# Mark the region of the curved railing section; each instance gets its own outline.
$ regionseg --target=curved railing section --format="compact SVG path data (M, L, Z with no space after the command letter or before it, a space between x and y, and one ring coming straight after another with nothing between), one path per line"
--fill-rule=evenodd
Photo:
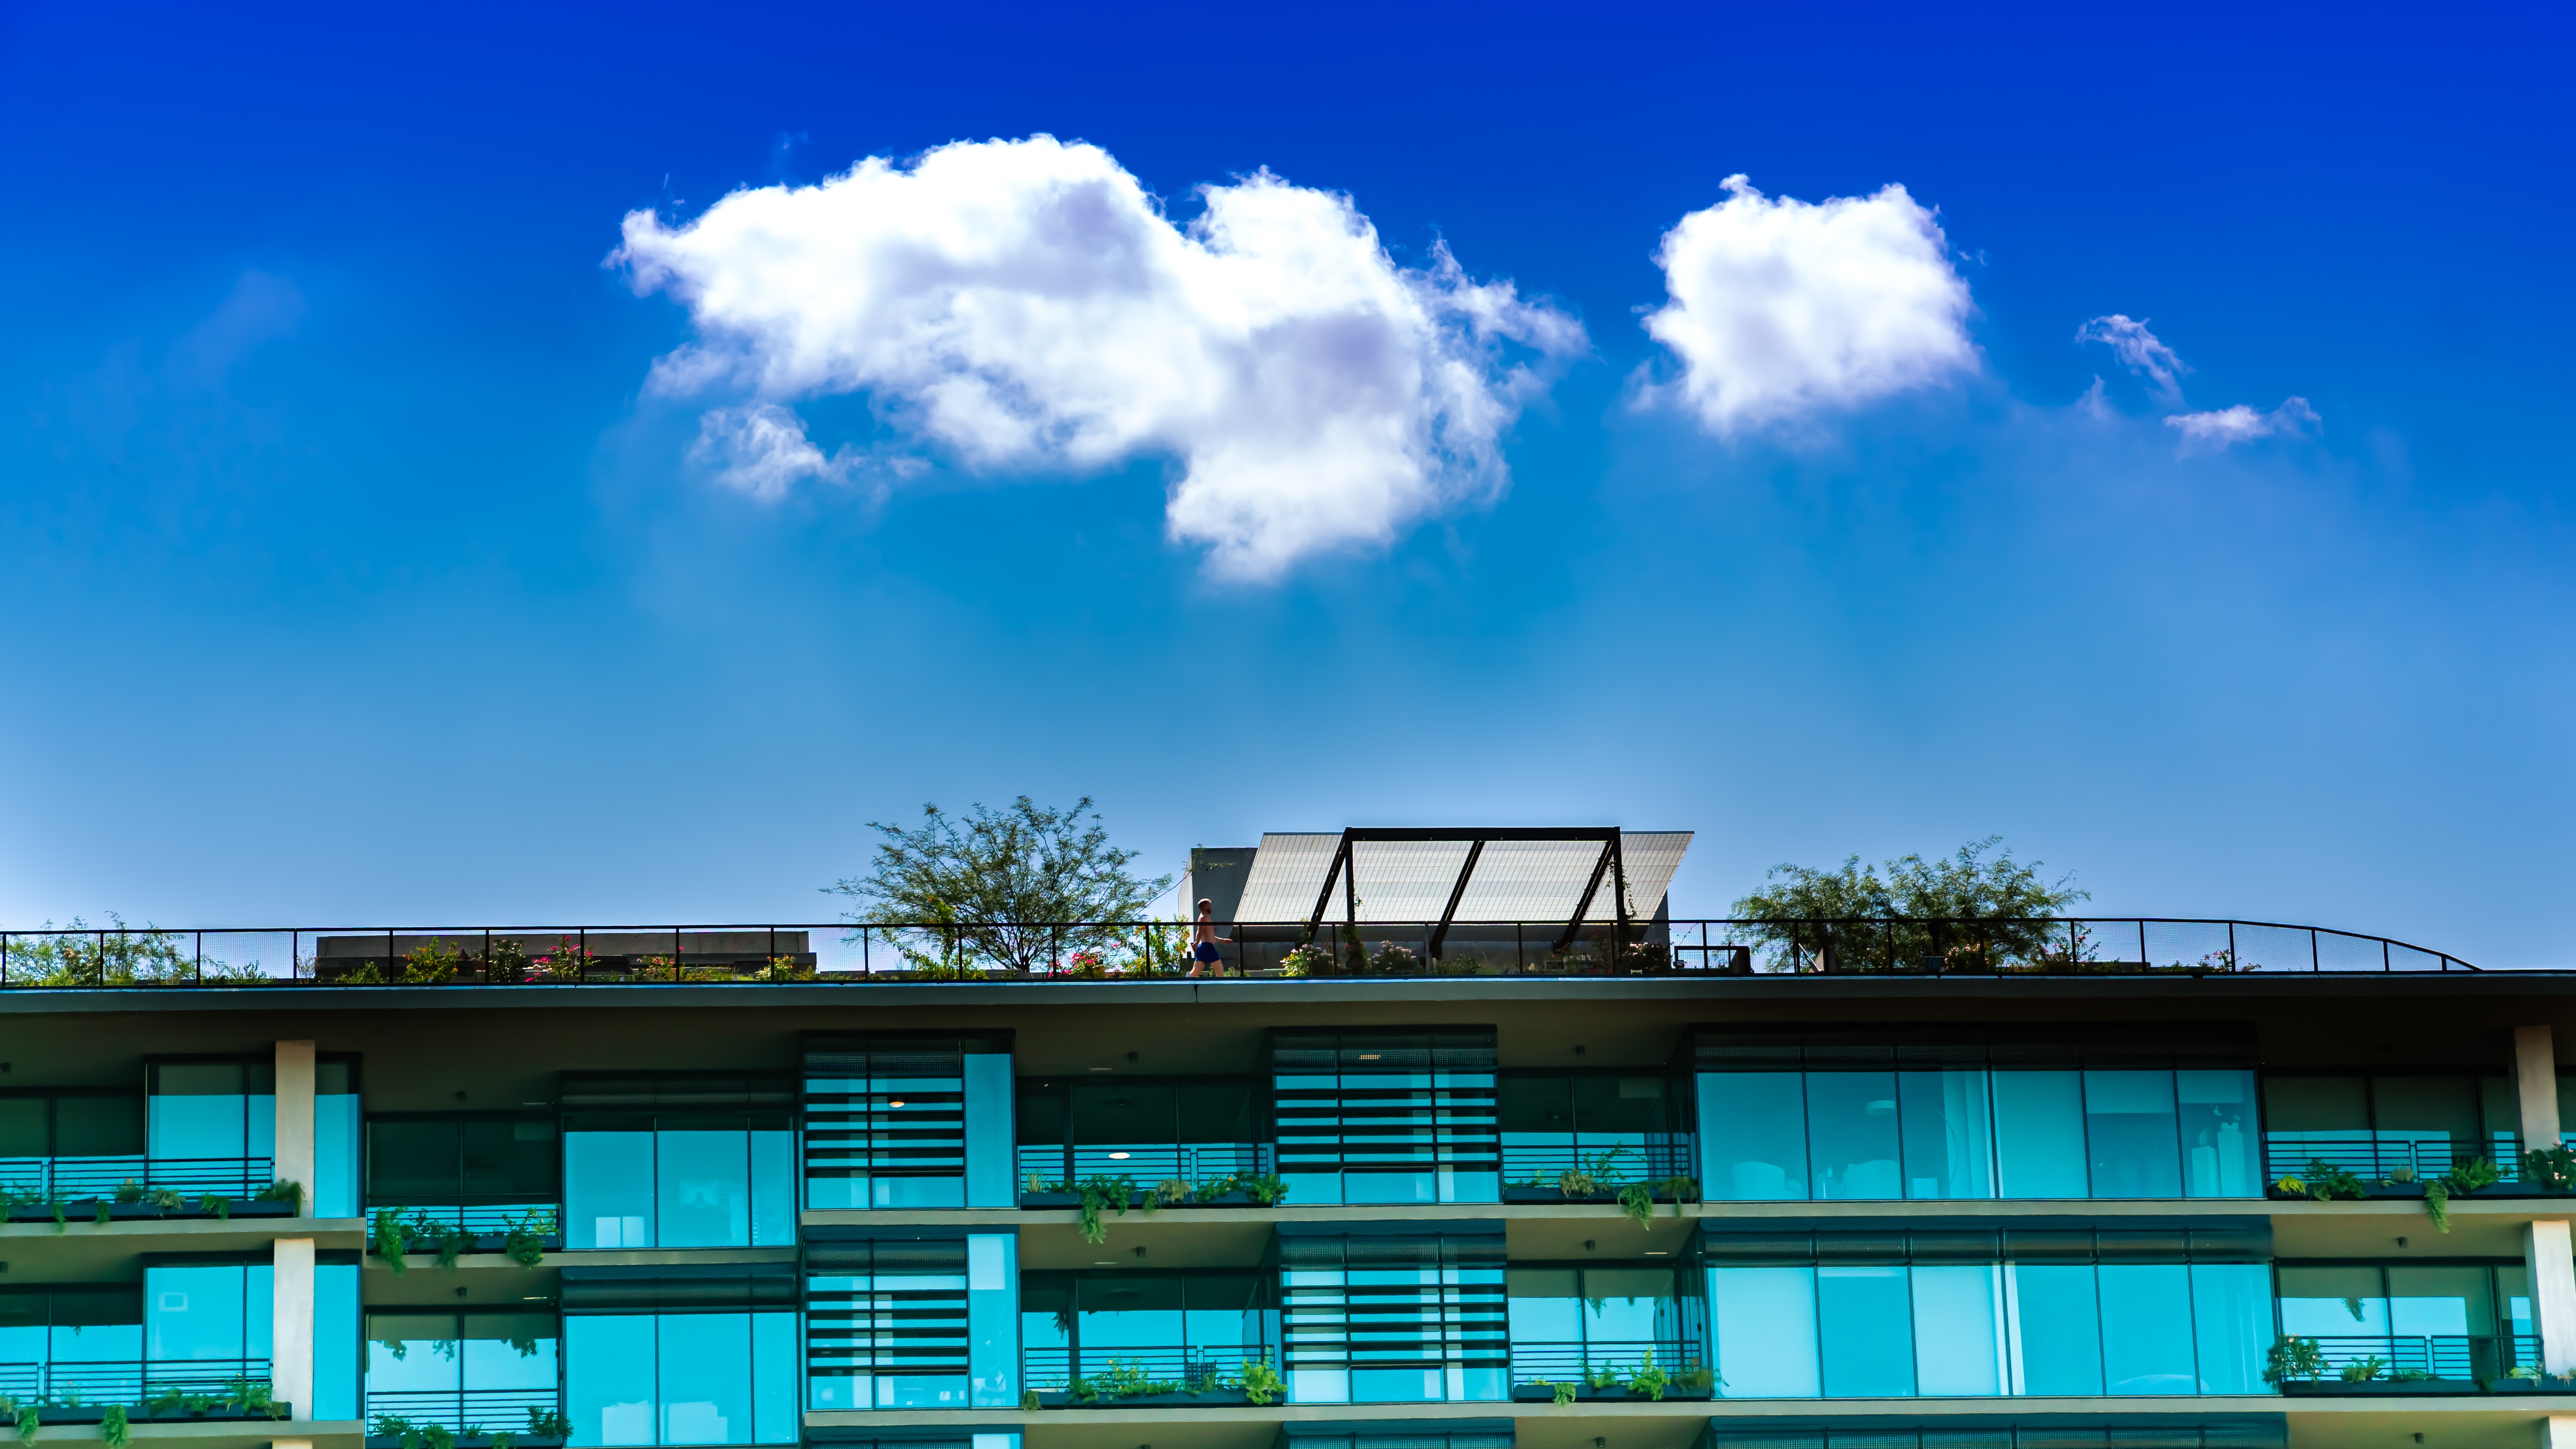
M2383 937L2282 923L2176 918L2057 917L1631 921L1226 923L1207 957L1183 922L958 923L850 922L819 924L319 929L74 928L0 932L0 988L228 987L293 984L347 987L971 981L1095 981L1249 976L1275 979L1468 976L1801 975L1980 977L2421 973L2477 970L2450 954Z

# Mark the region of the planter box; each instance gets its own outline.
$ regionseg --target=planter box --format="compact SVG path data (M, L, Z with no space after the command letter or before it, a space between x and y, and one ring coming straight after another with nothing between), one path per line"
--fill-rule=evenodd
M1047 1409L1100 1409L1146 1407L1240 1407L1252 1405L1249 1397L1240 1390L1214 1390L1203 1392L1179 1392L1085 1399L1066 1391L1039 1394L1040 1404ZM1273 1395L1273 1405L1280 1401L1278 1395Z
M220 1406L198 1412L180 1409L155 1413L130 1404L127 1408L129 1424L193 1422L271 1422L292 1417L292 1406L279 1406L279 1412L243 1410ZM39 1409L40 1423L44 1425L96 1425L102 1422L107 1405L80 1405L76 1406L44 1406Z
M164 1209L143 1203L110 1203L110 1223L162 1220L214 1220L217 1214L199 1207L196 1195L189 1196L180 1208ZM282 1201L232 1197L228 1202L229 1218L283 1218L295 1216L295 1205ZM63 1204L63 1219L66 1224L95 1224L96 1199L67 1199ZM53 1211L49 1204L15 1204L8 1209L7 1222L53 1222Z
M1034 1193L1022 1191L1018 1198L1020 1207L1027 1210L1048 1209L1079 1209L1082 1200L1078 1194L1052 1193ZM1244 1207L1257 1206L1246 1192L1237 1191L1224 1194L1213 1200L1163 1204L1155 1210L1161 1212L1178 1211L1202 1207ZM1132 1217L1140 1215L1141 1210L1132 1199L1126 1215ZM1103 1216L1114 1220L1117 1216L1114 1207L1103 1205Z
M1624 1387L1597 1389L1578 1384L1576 1398L1577 1403L1616 1402L1656 1402L1648 1394ZM1515 1403L1553 1404L1553 1389L1524 1384L1512 1387L1511 1401ZM1666 1388L1661 1401L1707 1401L1713 1398L1713 1388L1689 1388L1673 1385Z
M2386 1396L2391 1397L2470 1395L2481 1392L2478 1384L2471 1380L2432 1379L2397 1381L2383 1378L2357 1382L2336 1380L2304 1381L2285 1381L2278 1386L2284 1395L2298 1397Z
M538 1438L514 1433L511 1437L514 1448L525 1445L525 1449L558 1449L565 1441L559 1437ZM470 1437L459 1435L452 1440L457 1449L488 1449L494 1436L491 1432ZM401 1449L403 1438L397 1435L390 1436L369 1434L364 1441L366 1449Z

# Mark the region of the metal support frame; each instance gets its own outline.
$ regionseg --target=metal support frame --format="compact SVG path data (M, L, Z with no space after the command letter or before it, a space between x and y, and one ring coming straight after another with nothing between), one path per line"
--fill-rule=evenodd
M1567 950L1579 933L1606 876L1612 881L1616 927L1615 948L1629 945L1632 927L1620 827L1453 829L1351 827L1343 831L1302 936L1310 944L1320 930L1338 883L1343 890L1346 925L1357 927L1355 845L1364 842L1465 842L1470 846L1439 922L1430 930L1426 944L1430 957L1439 958L1485 845L1490 842L1600 842L1603 850L1566 926L1556 939L1554 950Z

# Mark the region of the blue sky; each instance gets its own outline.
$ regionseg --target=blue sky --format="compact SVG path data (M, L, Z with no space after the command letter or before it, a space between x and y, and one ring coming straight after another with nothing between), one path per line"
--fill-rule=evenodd
M2567 964L2555 930L2570 859L2569 217L2563 8L2167 7L2148 11L1324 6L1284 8L456 9L438 14L41 5L0 8L1 258L16 281L0 311L0 626L15 686L0 732L0 921L104 915L187 924L816 919L885 819L937 802L1097 796L1116 834L1160 866L1189 847L1346 824L1597 822L1701 832L1675 891L1681 914L1716 914L1774 863L1941 851L1991 833L2092 890L2095 910L2307 921L2416 940L2484 964ZM946 354L818 381L742 382L765 358L703 300L608 261L632 212L681 237L739 188L813 187L874 156L897 181L932 147L1041 135L1089 144L1182 230L1222 198L1349 199L1406 296L1509 282L1531 330L1462 353L1508 410L1485 455L1441 453L1414 501L1295 534L1249 572L1171 511L1250 425L1164 408L1135 438L1000 457L929 410ZM1967 302L1940 336L1963 350L1763 417L1692 406L1690 361L1643 326L1676 293L1657 248L1740 173L1777 207L1905 190ZM817 463L760 494L726 471L723 428L765 406L803 430ZM2186 367L2167 387L2079 328L2132 318ZM731 393L655 388L656 361L738 344ZM1310 438L1344 421L1329 377L1268 418ZM2171 420L2241 408L2250 440L2201 445ZM1082 331L1063 387L1124 386ZM1299 469L1230 497L1303 507ZM828 251L836 223L802 190L798 225ZM700 282L766 264L701 249ZM792 318L858 346L865 319ZM819 293L764 273L791 312Z

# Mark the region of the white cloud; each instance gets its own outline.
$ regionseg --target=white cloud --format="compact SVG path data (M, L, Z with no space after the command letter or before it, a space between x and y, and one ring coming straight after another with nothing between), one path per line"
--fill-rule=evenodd
M1519 299L1510 282L1473 283L1442 247L1427 268L1399 268L1347 196L1291 185L1267 173L1201 191L1205 212L1184 230L1102 149L1040 137L939 146L906 167L877 157L818 185L737 191L685 226L667 227L650 211L628 214L618 254L640 291L667 290L691 311L700 339L656 363L653 387L675 395L737 390L755 401L709 415L700 445L728 483L767 498L844 466L812 445L788 403L830 394L867 392L897 424L977 469L1098 469L1158 453L1180 464L1166 514L1172 537L1209 546L1219 572L1268 578L1313 551L1388 542L1405 523L1504 486L1500 438L1560 361L1584 347L1583 329L1561 311Z
M2291 437L2322 429L2320 417L2303 397L2291 396L2274 411L2263 413L2241 404L2214 411L2181 414L2164 418L2165 425L2182 433L2178 452L2217 451L2237 444L2272 437Z
M2165 405L2180 407L2182 396L2178 377L2191 370L2170 347L2152 334L2143 321L2132 319L2121 313L2093 318L2079 327L2075 339L2078 343L2097 342L2110 346L2122 362L2145 380Z
M1764 196L1738 174L1724 181L1729 200L1686 216L1664 238L1657 254L1671 300L1646 318L1647 331L1679 357L1682 373L1674 386L1647 390L1648 401L1677 396L1710 430L1724 436L1854 406L1970 372L1979 364L1964 327L1971 308L1969 289L1953 268L1937 218L1896 184L1866 198L1832 198L1820 204Z

